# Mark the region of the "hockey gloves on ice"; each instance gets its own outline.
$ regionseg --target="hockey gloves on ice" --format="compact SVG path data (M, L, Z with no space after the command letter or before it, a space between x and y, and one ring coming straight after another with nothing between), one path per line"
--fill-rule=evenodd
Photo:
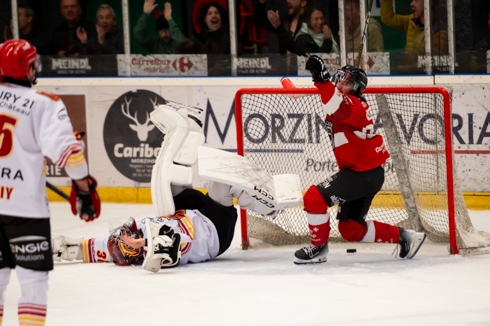
M96 190L97 186L97 183L95 179L89 175L86 177L89 187L89 191L81 191L78 187L74 181L72 181L72 187L70 197L70 201L72 212L75 215L79 214L80 218L88 222L92 221L100 215L100 199Z
M311 72L312 78L314 82L325 82L329 80L330 80L330 75L327 69L323 60L323 59L316 55L312 55L307 59L305 69Z

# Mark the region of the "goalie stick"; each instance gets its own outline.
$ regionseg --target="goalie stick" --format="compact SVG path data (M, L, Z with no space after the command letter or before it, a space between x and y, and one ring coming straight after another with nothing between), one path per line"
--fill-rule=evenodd
M358 68L360 67L360 63L364 46L364 41L366 37L368 26L371 15L371 10L373 2L373 0L369 0L368 7L368 11L366 15L365 23L363 31L361 38L359 51L358 53L357 62L355 62L355 66Z

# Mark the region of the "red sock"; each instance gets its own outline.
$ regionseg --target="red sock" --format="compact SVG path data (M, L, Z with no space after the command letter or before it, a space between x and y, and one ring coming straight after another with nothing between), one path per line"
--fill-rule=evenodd
M362 242L368 242L389 243L398 243L399 239L399 229L398 227L376 221L366 221L368 225L368 231L362 240Z
M311 244L316 245L314 246L319 246L328 242L330 230L330 226L329 217L328 213L324 214L317 214L307 213L308 223L309 223L310 237Z

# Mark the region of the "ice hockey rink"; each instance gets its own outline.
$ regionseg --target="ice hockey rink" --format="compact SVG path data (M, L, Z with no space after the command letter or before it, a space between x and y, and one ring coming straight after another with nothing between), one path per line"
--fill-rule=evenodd
M391 255L395 246L386 244L331 243L327 264L297 266L293 264L293 253L298 247L274 247L260 242L247 251L241 250L238 224L234 242L228 251L215 260L199 264L191 264L153 274L137 266L121 267L111 264L57 263L50 275L50 283L47 322L49 326L111 325L328 325L490 325L490 255L466 256L450 256L445 245L426 242L413 260L400 260ZM110 223L117 226L131 216L136 218L154 215L151 205L104 203L101 217L94 222L86 223L72 215L68 203L51 203L53 232L71 236L97 237L107 235ZM12 273L11 281L5 295L4 326L17 325L17 302L20 292L16 274ZM490 232L490 211L469 211L475 228ZM356 248L358 253L346 253L347 248Z

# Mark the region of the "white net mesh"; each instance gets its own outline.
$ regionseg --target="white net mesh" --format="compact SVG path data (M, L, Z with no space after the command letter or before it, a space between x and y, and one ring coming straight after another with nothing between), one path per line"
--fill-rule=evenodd
M367 218L404 227L424 229L432 241L449 242L447 165L445 144L444 97L439 93L411 93L400 87L395 93L386 93L380 98L373 94L364 94L371 108L370 113L375 123L375 130L383 136L392 156L385 164L385 184L374 200ZM237 110L237 122L243 130L239 138L243 143L243 155L272 174L296 173L300 176L303 190L314 184L318 184L337 171L337 166L325 125L319 95L314 93L297 95L273 93L273 89L250 92L243 90ZM247 222L248 236L278 245L304 243L310 241L306 215L302 207L284 211L273 220L247 211ZM462 199L454 201L457 224L467 230L473 229ZM330 239L340 241L336 218L336 206L329 209L332 217ZM393 127L394 136L384 126L388 119L382 119L378 107L386 103ZM469 247L459 236L458 247ZM455 188L456 198L463 198L459 188Z

